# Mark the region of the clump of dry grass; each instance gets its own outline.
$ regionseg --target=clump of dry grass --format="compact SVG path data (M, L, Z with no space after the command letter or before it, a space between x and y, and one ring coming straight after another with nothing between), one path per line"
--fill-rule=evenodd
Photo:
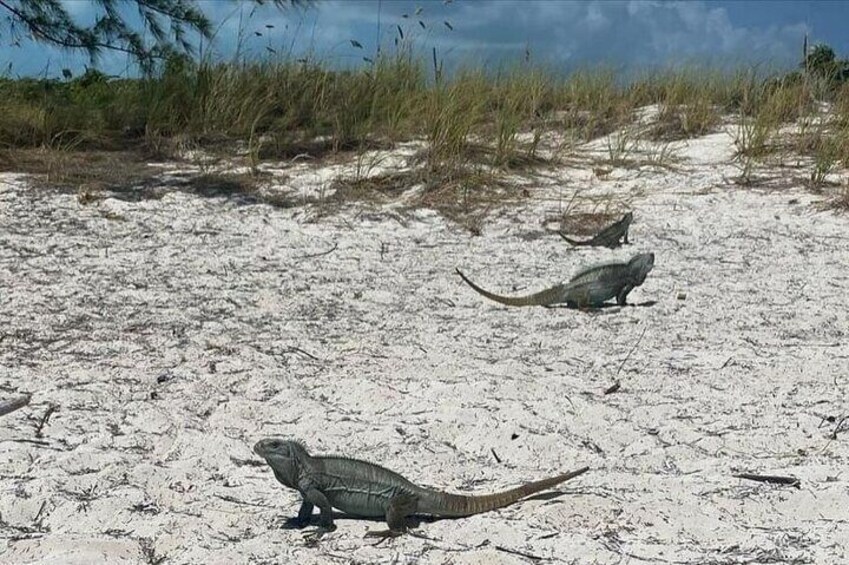
M481 167L447 168L435 173L423 166L402 171L384 173L362 178L338 178L331 184L332 194L322 202L323 206L338 207L354 202L385 203L403 198L404 205L401 209L414 209L424 206L431 208L470 230L473 234L480 234L483 219L492 208L526 197L526 192L506 182L495 173Z
M833 125L836 142L836 156L840 164L845 168L849 168L849 83L842 86L837 95L831 110L833 118Z
M580 235L590 237L596 235L601 229L622 218L623 213L608 210L606 211L584 212L573 212L561 217L559 231L563 233Z
M595 69L582 69L571 74L564 81L554 84L549 95L552 118L551 125L561 130L565 138L571 138L573 144L589 141L611 133L633 122L633 110L643 102L637 94L637 90L619 83L615 72L609 68L600 67Z
M788 147L785 141L788 136L781 127L793 125L801 118L807 118L813 107L808 103L809 91L803 83L783 83L770 80L763 82L751 81L745 84L740 99L735 102L739 105L739 118L737 122L734 142L736 147L735 159L741 173L737 180L738 184L749 185L756 183L755 170L760 164L777 155L786 155Z
M722 112L731 104L731 92L737 80L736 76L709 70L686 69L676 72L666 73L645 79L634 88L651 100L657 101L659 109L655 123L648 128L646 134L649 139L656 141L672 141L700 136L712 132L720 124Z
M849 185L844 185L830 204L831 207L845 212L849 212Z
M332 191L331 196L326 199L324 203L345 203L353 201L365 201L381 203L394 199L424 182L424 175L419 171L404 171L387 173L364 177L341 177L334 180L330 187Z
M8 149L0 151L0 170L33 173L36 186L44 188L48 187L64 192L76 192L83 188L90 191L109 190L124 190L129 186L149 181L159 174L159 169L150 165L141 153L132 151L76 150L72 151L29 148L25 149Z

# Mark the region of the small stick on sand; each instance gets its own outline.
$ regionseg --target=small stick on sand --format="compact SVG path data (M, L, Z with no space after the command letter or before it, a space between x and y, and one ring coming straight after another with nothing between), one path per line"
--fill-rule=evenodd
M41 418L38 424L36 429L35 436L40 439L43 437L43 429L49 420L51 416L58 408L55 404L51 404L47 409L44 414Z
M321 359L300 348L293 346L288 346L284 352L285 353L298 353L306 356L317 361Z
M329 250L317 253L311 254L302 255L294 258L294 260L299 260L303 259L319 257L327 255L335 251L338 247L338 242L334 242L333 246Z
M633 353L634 351L640 343L648 328L646 326L636 342L620 365L614 377L618 376L627 361Z
M9 400L0 401L0 416L8 414L27 405L30 401L31 395L25 395Z
M497 545L493 547L498 551L499 551L519 556L524 557L533 561L541 561L545 559L545 558L533 554L512 549L503 546Z
M638 339L632 347L618 368L614 377L618 377L618 376L625 364L633 353L637 347L640 343L648 328L646 327L640 335ZM617 380L616 382L605 390L603 394L608 395L616 392L621 388L621 383Z
M609 387L604 391L604 395L608 395L616 392L620 389L621 385L619 381L618 381Z
M849 425L844 426L849 420L849 416L843 416L837 424L831 436L831 440L836 440L838 433L849 429Z
M754 481L794 486L798 488L800 484L800 480L798 478L787 476L763 475L747 473L743 473L739 474L734 474L733 477Z

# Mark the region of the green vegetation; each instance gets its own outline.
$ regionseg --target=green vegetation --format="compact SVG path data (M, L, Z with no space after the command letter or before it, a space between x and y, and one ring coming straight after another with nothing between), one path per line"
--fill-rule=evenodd
M265 62L250 64L198 64L181 57L171 58L156 77L137 79L112 79L93 69L72 80L0 79L0 147L54 147L58 145L109 149L135 142L151 143L152 138L190 137L199 143L228 139L245 141L260 135L272 140L274 149L263 155L286 154L319 137L331 139L328 149L339 152L372 141L395 141L413 138L425 138L430 144L430 166L468 154L483 139L491 140L492 164L509 167L513 153L530 150L518 141L520 133L533 133L535 139L551 131L566 133L578 141L587 141L633 122L635 109L651 104L660 104L662 131L651 132L657 137L682 138L709 133L725 113L741 112L752 115L778 100L804 99L805 85L784 85L771 89L745 74L688 70L649 75L622 86L608 70L580 71L562 79L524 66L492 77L479 71L459 71L453 78L433 81L425 64L404 53L358 71L336 71L314 62ZM790 119L794 115L783 107L779 119Z
M447 77L440 68L416 58L402 44L393 55L383 55L359 70L336 70L318 61L271 60L253 63L200 63L184 56L171 56L157 73L138 79L113 79L95 70L67 80L0 79L0 167L48 173L20 154L35 149L69 152L130 151L149 159L180 159L186 146L229 157L236 142L247 146L246 163L255 175L262 163L306 154L318 158L343 151L357 154L356 194L367 194L370 166L361 157L366 150L408 140L420 140L424 145L409 174L375 180L375 189L423 183L427 198L450 193L453 207L480 197L480 192L505 193L502 172L540 166L568 155L576 145L608 134L606 157L597 161L600 165L669 167L673 159L670 142L714 132L725 122L735 135L741 185L757 182L756 168L790 152L809 158L813 169L809 180L812 187L824 186L831 171L849 165L849 85L836 70L847 65L815 48L809 58L807 72L767 78L747 70L731 72L698 68L653 72L624 83L609 69L582 70L563 77L524 64L492 75L478 70L460 70ZM653 104L657 110L650 120L642 119L640 110ZM65 167L52 166L54 177Z

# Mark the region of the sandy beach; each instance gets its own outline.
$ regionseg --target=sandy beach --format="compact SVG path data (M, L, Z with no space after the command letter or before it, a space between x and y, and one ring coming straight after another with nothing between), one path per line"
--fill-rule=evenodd
M4 563L435 563L472 564L553 563L839 563L849 561L849 268L849 217L823 206L830 196L807 190L788 166L770 173L784 180L751 187L734 185L733 134L726 130L675 144L674 167L617 168L599 177L590 166L564 166L516 178L525 195L490 211L478 236L432 209L405 209L403 195L384 203L353 202L328 212L318 198L354 164L280 163L280 181L270 187L297 204L284 207L168 188L167 177L156 197L103 193L95 202L33 186L25 175L0 176L0 399L31 393L31 404L0 418L0 560ZM488 493L584 466L591 470L548 495L470 518L424 522L409 535L380 543L362 537L384 523L346 518L315 545L282 524L297 512L301 495L280 485L250 447L269 435L300 439L316 454L340 454L377 462L418 483L454 492ZM511 308L487 301L461 282L455 267L493 292L515 296L546 288L597 262L627 259L640 251L656 253L655 268L624 306L588 312L562 308ZM570 247L552 231L567 209L595 211L634 211L629 245L616 249ZM402 166L410 148L387 150L376 172ZM740 473L796 477L797 486L741 480ZM600 142L579 148L588 156Z

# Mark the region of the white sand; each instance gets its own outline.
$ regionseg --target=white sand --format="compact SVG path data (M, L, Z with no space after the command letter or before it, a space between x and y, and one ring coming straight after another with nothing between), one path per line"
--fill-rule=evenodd
M594 179L588 167L557 170L551 179L531 181L531 198L493 214L479 238L428 210L409 215L359 207L323 217L317 205L284 209L170 192L163 199L129 202L111 198L83 207L74 196L35 191L20 176L4 175L0 184L0 398L32 392L32 404L0 419L0 561L4 563L147 563L165 555L167 563L526 563L515 551L565 563L836 563L849 561L849 429L830 439L840 419L849 415L849 268L849 218L822 210L799 182L778 191L730 187L732 138L720 133L680 145L677 171L617 170L604 180ZM310 548L300 532L280 528L297 511L300 495L279 485L250 450L255 441L270 434L303 439L315 453L338 453L377 461L417 482L454 491L490 492L589 464L591 472L564 485L560 495L465 519L422 523L417 533L376 546L362 536L384 524L339 518L338 530ZM566 279L582 265L655 251L656 268L628 300L657 303L650 307L609 308L593 315L567 309L507 308L487 301L460 282L455 266L492 290L508 294L537 290ZM544 221L559 212L577 189L586 197L613 194L629 200L635 212L631 245L619 250L570 248L557 236L543 235ZM312 165L296 163L287 186L319 194L329 179ZM736 472L791 475L801 479L800 489L735 479ZM36 438L38 424L50 404L57 407ZM618 380L620 392L602 394Z

